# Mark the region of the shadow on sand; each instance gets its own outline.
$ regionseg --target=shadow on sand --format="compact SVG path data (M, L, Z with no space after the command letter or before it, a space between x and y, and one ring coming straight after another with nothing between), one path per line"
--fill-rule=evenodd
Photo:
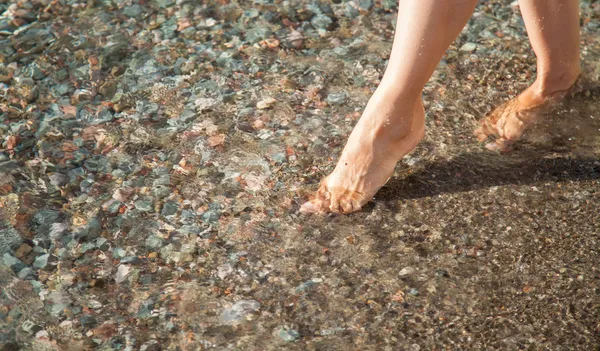
M582 89L564 103L563 107L549 115L526 136L530 143L505 156L484 150L460 154L448 160L434 160L412 169L405 169L399 172L398 176L391 179L377 195L377 199L385 201L425 197L446 193L453 193L510 184L533 184L545 182L559 182L590 180L600 180L600 84L596 81L586 83Z
M425 197L446 193L453 193L510 184L533 184L547 182L557 183L571 181L594 180L600 180L600 157L579 157L560 155L523 154L507 156L496 155L483 151L473 153L461 154L449 160L435 161L429 163L409 174L391 179L376 198L384 201Z

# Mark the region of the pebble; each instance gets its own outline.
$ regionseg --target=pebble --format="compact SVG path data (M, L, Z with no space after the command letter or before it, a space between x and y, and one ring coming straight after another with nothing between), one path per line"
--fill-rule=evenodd
M461 46L460 50L466 52L472 52L476 50L477 48L477 44L469 42L467 42Z
M131 273L131 267L128 265L122 264L118 266L117 272L115 278L115 282L118 284L123 283Z
M413 274L415 271L416 270L412 267L405 267L401 269L399 273L400 276L407 276Z
M277 100L271 97L268 97L258 102L256 106L258 109L262 110L270 108L277 102Z
M288 329L284 327L281 327L273 333L284 341L289 342L295 341L300 338L300 335L298 331L292 329Z
M343 92L341 93L329 93L326 100L328 104L337 106L341 105L345 103L347 99L347 94Z
M249 315L256 312L260 309L261 304L257 301L253 300L240 300L229 307L223 310L219 316L219 321L223 324L227 325L231 325L236 324L243 321Z
M223 279L233 272L233 268L230 263L225 263L217 268L217 276L221 279Z

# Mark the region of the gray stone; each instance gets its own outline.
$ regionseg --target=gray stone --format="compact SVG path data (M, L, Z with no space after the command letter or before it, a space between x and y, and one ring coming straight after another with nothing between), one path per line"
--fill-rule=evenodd
M124 282L131 273L131 266L122 264L121 263L118 267L116 276L115 277L115 282L119 284Z
M219 317L219 321L223 324L230 325L236 324L242 321L249 315L256 312L260 309L261 304L257 301L253 300L240 300L228 308L224 309L221 313Z
M53 173L53 174L49 176L50 182L52 185L57 186L61 186L65 185L68 181L68 179L66 175L59 173Z
M10 160L8 161L0 162L0 173L8 173L15 170L19 168L18 163L16 160Z
M61 315L64 311L64 309L70 306L72 302L72 300L68 293L63 291L53 291L46 295L46 299L51 303L50 312L51 314L56 316Z
M118 248L114 248L112 252L112 256L115 258L121 258L126 256L127 254L127 253L123 248L117 247Z
M153 250L162 247L164 240L161 238L155 235L152 235L148 237L145 242L146 247Z
M39 210L41 211L37 212L33 219L34 219L35 223L40 226L49 226L55 222L58 218L60 214L60 213L54 210Z
M50 256L49 254L43 254L45 255L41 255L36 258L32 266L38 269L44 269L48 265L48 261Z
M55 240L59 240L69 228L69 225L65 223L54 223L50 225L49 235L51 239Z
M298 293L303 292L310 289L314 286L323 282L324 281L320 278L314 278L310 280L299 285L295 290Z
M11 251L16 249L21 243L22 239L18 231L14 227L10 226L0 230L0 255Z
M359 6L362 10L369 11L373 6L373 1L371 0L359 0L358 2Z
M140 306L136 315L137 318L146 319L151 317L152 315L152 311L154 307L155 302L152 298L142 302Z
M135 208L140 211L145 212L150 212L154 210L153 202L148 200L138 200L136 201L135 202Z
M162 198L166 197L171 193L171 189L168 187L162 185L158 185L153 189L153 193L155 197L160 198Z
M89 315L84 315L80 317L80 322L82 326L86 329L90 329L94 328L97 324L97 321L93 316Z
M340 93L329 93L326 99L327 103L331 105L341 105L345 103L347 98L347 94L344 92Z
M19 278L24 279L33 279L34 277L34 273L32 269L28 267L24 267L18 274Z
M411 274L415 272L414 268L410 267L404 267L399 273L400 276L406 276Z
M174 5L175 4L175 0L153 0L162 8L166 8Z
M268 38L272 33L270 29L266 27L256 27L249 29L246 33L246 40L251 43L255 43Z
M286 328L284 327L280 327L282 328L277 329L274 334L281 339L287 342L289 342L296 341L300 336L299 332L295 330Z
M232 272L233 272L233 268L231 264L227 263L223 264L224 265L219 266L217 270L218 270L217 275L220 279L223 279Z
M137 256L126 256L121 259L120 263L127 264L133 264L138 263L139 259Z
M123 12L124 15L132 17L138 17L143 11L142 7L140 5L136 4L135 5L129 6L124 9Z
M467 42L461 46L460 50L466 52L472 52L476 50L477 48L477 44L469 42Z
M195 105L197 110L201 112L207 110L209 110L215 107L219 102L217 99L213 98L199 98L195 100Z
M321 14L315 16L311 19L311 23L314 28L324 30L331 25L332 25L333 21L331 18L325 15Z

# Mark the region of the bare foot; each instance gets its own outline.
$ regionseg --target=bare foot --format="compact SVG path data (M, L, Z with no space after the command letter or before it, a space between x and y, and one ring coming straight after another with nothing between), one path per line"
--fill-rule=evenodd
M565 89L565 84L552 88L540 89L540 83L536 82L515 98L501 105L479 121L480 126L473 132L480 142L484 142L490 137L495 137L494 141L485 145L487 149L501 151L507 151L512 143L520 138L526 130L540 120L541 117L549 112L566 97L569 93L573 91L577 80L577 75L575 78L570 80Z
M385 97L385 93L376 92L370 100L362 116L352 132L337 164L333 172L321 181L318 191L311 200L303 204L300 211L306 213L350 213L360 210L362 206L369 202L377 192L388 180L393 173L396 163L416 146L424 135L424 109L421 101L408 103L392 98Z

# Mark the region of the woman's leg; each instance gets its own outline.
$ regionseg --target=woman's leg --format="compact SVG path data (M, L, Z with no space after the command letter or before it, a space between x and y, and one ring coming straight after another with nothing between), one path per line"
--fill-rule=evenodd
M534 123L549 105L562 99L567 91L572 87L580 73L579 32L579 0L519 0L520 7L526 26L529 38L537 58L537 77L535 82L516 98L499 108L483 121L482 127L475 131L481 141L486 140L488 136L494 135L498 138L494 143L488 144L488 148L502 150L506 149L512 141L519 138L527 127Z
M477 0L399 0L397 27L389 63L381 83L370 100L362 116L352 132L334 171L321 182L319 189L313 199L302 206L302 212L328 212L347 213L359 210L363 205L367 203L392 175L396 163L416 146L424 135L424 111L421 99L422 89L433 73L444 53L462 29L475 7Z

